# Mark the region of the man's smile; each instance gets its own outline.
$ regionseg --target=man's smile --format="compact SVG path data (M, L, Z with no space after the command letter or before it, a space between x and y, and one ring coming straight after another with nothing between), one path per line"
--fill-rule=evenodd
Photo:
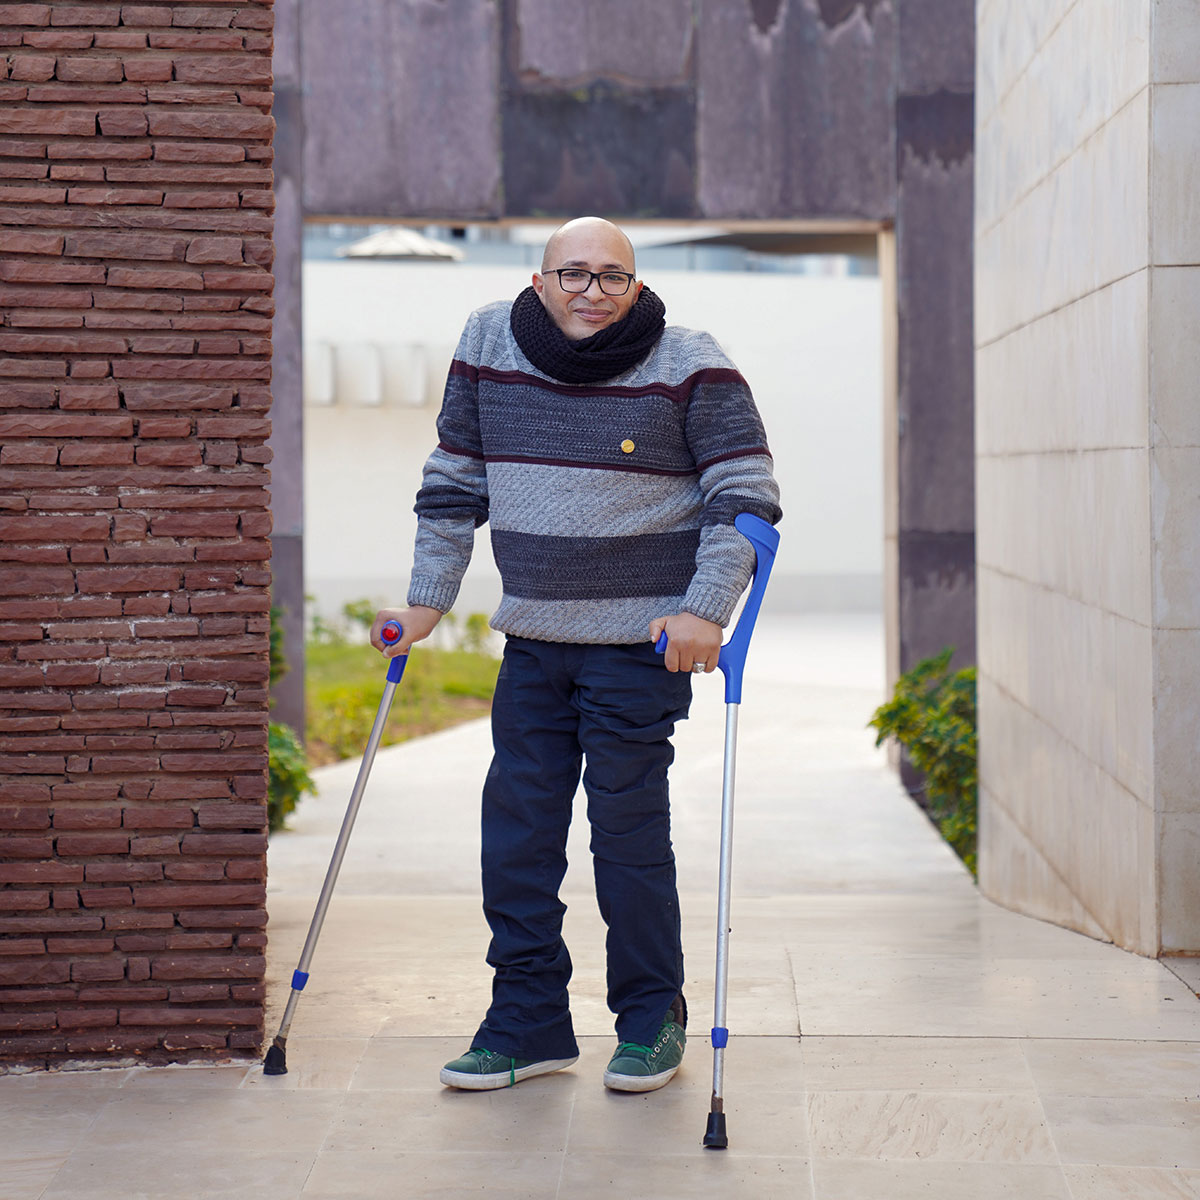
M614 314L608 309L579 306L571 309L573 315L589 322L596 323L606 320Z

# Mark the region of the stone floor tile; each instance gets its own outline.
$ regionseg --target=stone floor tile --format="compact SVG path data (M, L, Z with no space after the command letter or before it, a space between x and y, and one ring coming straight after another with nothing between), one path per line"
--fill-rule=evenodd
M802 1033L815 1035L934 1036L1187 1040L1200 1040L1200 1007L1184 985L1157 963L1118 951L1126 961L1066 962L1053 960L981 959L963 955L826 955L818 959L796 947L793 956Z
M177 1095L192 1089L238 1089L250 1074L261 1074L257 1065L239 1064L240 1065L143 1067L131 1071L121 1087L122 1096Z
M201 1197L224 1200L286 1200L299 1195L318 1148L281 1154L268 1142L253 1152L229 1153L218 1143L183 1150L163 1145L143 1145L134 1154L129 1147L91 1146L72 1155L41 1196L41 1200L161 1200L165 1197Z
M807 1101L814 1158L831 1158L1042 1164L1058 1163L1037 1098L1033 1093L987 1094L961 1092L835 1091L809 1093Z
M510 1153L482 1152L470 1146L460 1148L449 1146L438 1150L366 1149L352 1151L328 1150L321 1152L300 1195L305 1200L358 1200L411 1197L423 1200L459 1200L467 1196L485 1196L490 1200L557 1200L563 1167L562 1152L535 1151Z
M1070 1191L1062 1170L1056 1165L1032 1165L927 1161L876 1161L814 1159L815 1200L1081 1200Z
M615 1197L643 1197L658 1200L813 1200L810 1164L803 1158L760 1157L696 1148L685 1155L631 1156L608 1153L570 1153L566 1159L557 1200L611 1200Z
M1083 1165L1147 1167L1200 1170L1200 1102L1156 1099L1075 1097L1049 1094L1041 1098L1047 1121L1062 1162Z
M733 1033L730 1037L724 1056L725 1096L732 1097L752 1093L776 1091L801 1092L806 1084L806 1070L802 1042L799 1036L782 1037ZM699 1033L697 1021L693 1020L687 1048L684 1069L697 1084L711 1094L713 1055L710 1038Z
M27 1071L0 1076L0 1106L7 1099L14 1096L52 1095L61 1093L74 1095L94 1089L111 1091L120 1088L127 1079L140 1068L122 1067L91 1069L67 1069Z
M813 1091L854 1090L908 1091L1033 1092L1034 1083L1018 1041L1011 1039L809 1037L799 1042L806 1086Z
M26 1153L57 1155L68 1153L96 1122L101 1113L118 1098L120 1089L83 1086L77 1091L69 1090L69 1075L51 1090L27 1087L10 1078L0 1078L0 1128L3 1132L3 1144Z
M1184 982L1193 992L1200 996L1200 956L1167 956L1161 960L1164 966Z
M365 1038L310 1038L298 1040L294 1046L289 1042L285 1059L287 1074L279 1076L265 1076L260 1065L248 1070L240 1086L244 1090L256 1089L277 1090L329 1090L343 1092L348 1088L360 1062L373 1042Z
M1153 1168L1076 1165L1064 1165L1064 1173L1070 1185L1072 1200L1200 1200L1200 1171Z
M611 1092L601 1087L577 1088L568 1144L568 1159L580 1154L618 1154L645 1160L661 1156L693 1156L700 1152L710 1110L710 1079L701 1086L677 1089L675 1081L658 1091L643 1094ZM806 1158L809 1151L803 1092L762 1091L730 1086L724 1090L729 1142L728 1156L773 1157L777 1159Z
M172 1094L133 1094L119 1096L104 1107L75 1146L75 1155L122 1150L139 1154L153 1147L167 1147L181 1155L212 1153L215 1146L231 1157L265 1150L300 1156L320 1147L343 1101L341 1094L287 1091L273 1095L226 1088L197 1087Z
M370 1040L367 1051L358 1062L348 1086L351 1093L362 1091L380 1092L411 1091L428 1096L441 1090L438 1075L442 1065L461 1054L467 1047L462 1039L448 1038L387 1037L382 1035Z
M1200 1042L1175 1042L1063 1040L1028 1040L1021 1045L1039 1093L1099 1097L1159 1098L1200 1101Z
M41 1151L35 1147L30 1149L11 1147L3 1151L0 1169L5 1200L40 1200L52 1180L68 1160L68 1152L57 1153Z
M507 1154L522 1152L534 1154L561 1153L566 1145L573 1104L574 1081L564 1072L524 1080L519 1087L481 1092L469 1092L437 1087L426 1092L388 1092L384 1103L379 1092L349 1092L330 1129L323 1148L330 1151L405 1150L412 1147L452 1150L466 1145L476 1152Z

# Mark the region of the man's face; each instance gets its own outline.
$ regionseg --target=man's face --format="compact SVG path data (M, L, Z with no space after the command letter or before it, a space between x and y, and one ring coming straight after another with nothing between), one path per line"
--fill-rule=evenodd
M642 286L641 282L633 282L623 296L612 296L602 292L598 279L592 279L586 291L579 293L566 292L560 285L559 276L549 273L533 275L533 285L552 320L568 340L580 341L621 320L635 303ZM634 273L634 261L628 242L616 227L598 222L564 230L555 236L548 248L548 258L544 265L548 273L558 268L580 268L591 272L616 271Z

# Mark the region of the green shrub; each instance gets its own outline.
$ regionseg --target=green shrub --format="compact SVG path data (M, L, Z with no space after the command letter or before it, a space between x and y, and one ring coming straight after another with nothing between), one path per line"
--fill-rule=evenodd
M269 683L273 684L289 671L289 665L283 653L284 635L282 624L283 609L271 603L269 611Z
M274 831L283 827L287 817L295 808L301 795L306 792L315 795L315 786L308 772L308 760L303 746L292 727L270 721L268 746L269 756L268 805L269 830Z
M878 730L877 747L891 736L901 745L911 764L923 773L923 807L972 874L976 874L977 794L976 673L972 666L950 674L949 665L955 649L950 646L937 655L923 660L897 680L892 699L877 709L868 725Z
M268 722L268 829L272 832L283 827L287 816L293 812L303 792L315 793L315 787L308 773L308 755L295 730L283 723ZM283 609L272 604L269 611L269 681L272 686L288 672L289 666L283 652L284 634L282 626Z
M370 599L362 598L345 603L342 609L343 618L353 627L357 627L365 632L369 632L380 609L384 606L382 602Z

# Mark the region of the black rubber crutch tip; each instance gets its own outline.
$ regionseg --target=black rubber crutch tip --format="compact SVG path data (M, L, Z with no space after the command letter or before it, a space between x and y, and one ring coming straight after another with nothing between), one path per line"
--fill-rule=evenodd
M284 1047L275 1042L268 1050L264 1059L264 1075L274 1076L287 1074L286 1055Z
M703 1139L703 1146L707 1148L725 1149L728 1145L725 1114L713 1112L709 1114L706 1132Z

